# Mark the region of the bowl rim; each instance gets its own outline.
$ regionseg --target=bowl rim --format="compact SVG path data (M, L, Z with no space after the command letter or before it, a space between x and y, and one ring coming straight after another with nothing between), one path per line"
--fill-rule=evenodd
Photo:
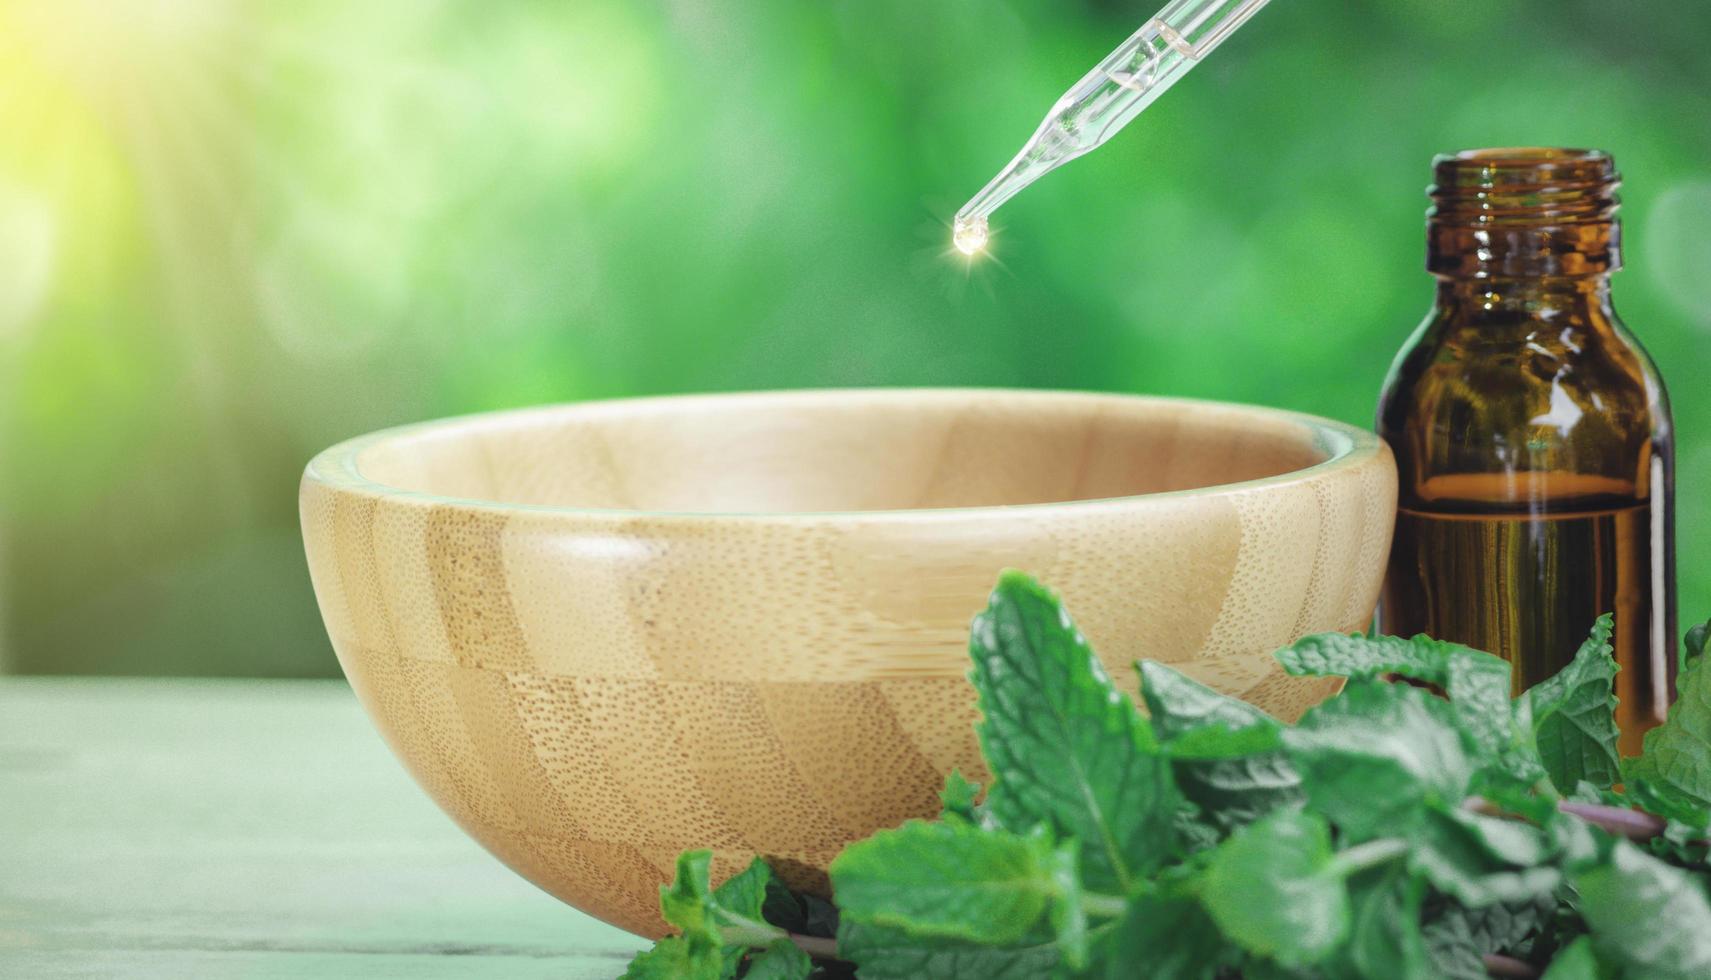
M571 516L588 519L799 523L831 520L905 522L953 518L1002 517L1070 510L1078 512L1131 508L1187 498L1219 496L1322 479L1338 471L1360 467L1389 452L1378 434L1340 421L1294 410L1201 398L1063 389L985 387L902 387L874 386L671 394L573 401L464 414L385 428L341 441L315 455L305 468L301 482L393 503L504 512ZM1202 407L1303 425L1327 457L1311 466L1255 479L1174 490L1088 499L958 507L820 511L683 511L520 503L433 493L378 482L363 474L358 463L361 453L382 443L427 432L477 428L508 420L579 411L592 413L650 406L691 406L697 402L799 402L804 399L837 402L859 399L910 401L935 398L962 400L982 395L1045 400L1078 400L1146 406Z

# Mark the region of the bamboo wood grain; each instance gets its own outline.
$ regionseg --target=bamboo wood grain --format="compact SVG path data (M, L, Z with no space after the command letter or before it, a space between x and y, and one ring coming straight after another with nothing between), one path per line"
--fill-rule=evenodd
M1331 690L1325 682L1284 677L1268 653L1307 632L1365 628L1376 598L1395 513L1395 471L1388 448L1370 433L1303 415L1224 404L1110 395L982 390L857 390L639 399L498 413L383 432L331 448L311 462L300 491L304 534L317 597L345 672L387 741L429 793L473 836L518 872L575 906L639 934L660 935L656 893L683 848L712 847L716 875L729 875L761 853L797 886L824 889L824 866L847 841L936 809L936 791L950 768L981 777L966 653L967 626L1003 567L1023 568L1058 590L1120 684L1133 691L1135 658L1159 659L1290 720Z

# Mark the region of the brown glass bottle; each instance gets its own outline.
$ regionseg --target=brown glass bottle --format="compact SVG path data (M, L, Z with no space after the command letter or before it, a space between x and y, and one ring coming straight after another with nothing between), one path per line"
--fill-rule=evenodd
M1641 733L1661 721L1674 685L1675 619L1672 432L1667 396L1654 365L1611 307L1608 276L1620 266L1615 169L1610 156L1596 151L1498 148L1437 157L1428 216L1428 270L1438 279L1436 304L1395 360L1380 400L1377 427L1396 453L1400 474L1398 523L1380 609L1381 630L1402 636L1421 632L1494 652L1514 663L1517 691L1551 675L1568 661L1600 613L1614 612L1623 752L1637 753Z

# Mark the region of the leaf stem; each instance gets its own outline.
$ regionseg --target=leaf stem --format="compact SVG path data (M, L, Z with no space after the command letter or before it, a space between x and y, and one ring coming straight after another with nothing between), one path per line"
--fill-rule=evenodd
M1539 977L1539 971L1528 962L1500 954L1484 954L1482 958L1487 971L1490 976L1498 978L1517 978L1517 980L1527 980Z
M1557 805L1561 812L1572 815L1602 828L1611 833L1637 841L1649 840L1662 832L1666 824L1663 819L1644 811L1622 807L1564 801Z
M828 959L834 959L838 956L835 940L830 938L809 936L787 932L787 938L806 953L813 957Z
M1331 860L1328 870L1341 877L1351 876L1371 867L1387 862L1403 855L1409 850L1408 842L1399 838L1384 838L1360 844L1338 853Z
M766 922L759 922L721 908L716 916L720 939L723 944L760 947L789 935L783 930Z
M1081 908L1085 913L1095 916L1114 918L1124 915L1127 909L1127 901L1121 897L1097 893L1084 893L1081 897Z

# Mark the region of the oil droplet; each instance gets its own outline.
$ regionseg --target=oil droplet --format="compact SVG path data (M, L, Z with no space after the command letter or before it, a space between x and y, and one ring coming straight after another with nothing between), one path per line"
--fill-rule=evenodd
M985 216L977 216L967 217L957 216L953 225L953 242L956 248L965 255L972 256L986 247L989 235L989 227Z

